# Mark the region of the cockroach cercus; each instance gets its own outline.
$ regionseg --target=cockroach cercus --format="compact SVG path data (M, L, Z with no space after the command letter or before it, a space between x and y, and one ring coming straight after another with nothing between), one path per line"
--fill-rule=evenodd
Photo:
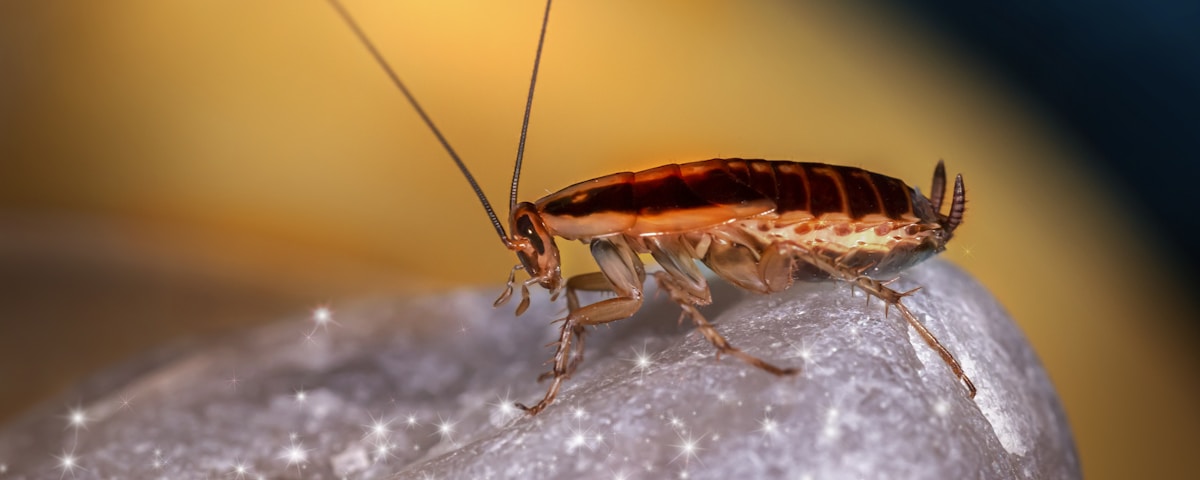
M900 301L917 290L899 292L888 287L889 277L941 251L963 219L965 191L961 174L956 177L948 215L941 213L946 184L945 169L940 160L934 172L931 196L926 197L900 180L858 168L814 163L727 158L666 165L638 172L622 172L580 182L533 202L516 202L523 151L551 3L547 1L533 67L511 187L509 224L507 233L470 172L403 83L338 0L329 0L442 144L476 194L505 247L514 252L520 263L510 271L506 288L494 305L504 305L518 285L523 296L515 312L520 316L529 306L529 287L535 285L548 289L553 299L565 290L569 314L562 320L551 369L538 378L552 380L542 399L532 406L516 405L532 415L552 404L562 384L582 362L585 328L630 317L642 306L646 273L638 254L649 253L662 269L652 274L660 286L717 350L775 375L793 375L798 369L778 367L732 346L696 308L711 303L709 287L695 260L704 263L720 278L746 290L764 294L786 290L795 281L840 280L857 287L896 309L939 355L974 397L976 390L957 360ZM601 271L563 279L555 237L587 243ZM579 291L611 292L614 297L581 306ZM515 272L524 271L531 278L517 283Z

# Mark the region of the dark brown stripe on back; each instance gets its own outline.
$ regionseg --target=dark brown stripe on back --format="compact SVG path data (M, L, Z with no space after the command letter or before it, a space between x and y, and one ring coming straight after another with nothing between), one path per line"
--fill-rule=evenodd
M899 219L906 214L912 212L912 201L909 195L910 189L905 183L897 179L876 173L870 173L872 181L878 190L886 215L892 219Z
M834 166L841 177L850 217L855 220L860 219L869 214L883 214L877 192L872 184L868 172L858 168L841 166Z
M580 194L559 198L549 202L542 206L542 210L551 215L581 217L597 212L605 212L634 213L632 173L618 174L628 177L627 181L620 180L603 186L598 186L586 189Z
M818 164L805 164L808 175L810 204L809 211L815 216L819 216L825 213L837 213L846 211L843 193L834 176L838 173L828 165Z
M749 187L744 180L744 174L741 179L725 160L710 160L710 161L687 164L680 166L682 180L691 190L694 195L706 201L705 207L710 204L723 205L739 205L763 199L761 193Z
M729 172L730 176L744 185L750 186L750 180L747 161L740 159L727 159L725 160L720 160L723 164L725 169Z
M633 203L636 207L639 214L652 215L675 209L689 209L705 207L712 204L706 199L701 197L681 178L678 165L669 165L648 171L655 172L651 175L643 175L648 172L639 172L633 184ZM673 171L663 174L664 169Z
M856 219L875 212L896 220L913 212L911 188L898 179L851 167L783 161L719 159L680 165L668 165L640 172L616 174L581 183L563 190L576 192L547 202L541 208L549 215L582 217L599 212L656 215L675 209L693 209L719 205L736 205L754 201L774 200L778 214L804 210L814 215L843 212Z
M752 188L760 193L762 197L774 201L778 202L778 184L774 169L771 162L759 160L745 161L747 168L747 183Z
M790 162L772 162L777 189L776 201L777 205L777 212L781 214L794 211L809 211L808 179L803 165Z

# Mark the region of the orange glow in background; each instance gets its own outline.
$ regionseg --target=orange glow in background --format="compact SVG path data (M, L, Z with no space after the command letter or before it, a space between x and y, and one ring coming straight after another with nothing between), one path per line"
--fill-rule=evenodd
M469 285L499 286L515 260L500 245L469 189L436 141L331 8L323 1L8 2L0 7L0 236L0 418L9 419L103 366L189 335L230 331L309 309L319 303L382 294L418 295ZM943 257L967 269L1001 299L1029 337L1060 390L1088 478L1170 477L1195 470L1193 432L1200 431L1193 331L1182 330L1187 308L1164 263L1138 235L1137 216L1094 177L1085 152L969 57L892 11L848 5L816 7L766 2L560 2L553 11L530 130L521 198L527 201L581 180L618 171L718 157L812 160L861 166L927 189L937 159L965 177L969 201L965 222ZM508 185L542 7L536 2L356 2L348 5L505 214ZM595 270L582 245L568 245L565 275Z

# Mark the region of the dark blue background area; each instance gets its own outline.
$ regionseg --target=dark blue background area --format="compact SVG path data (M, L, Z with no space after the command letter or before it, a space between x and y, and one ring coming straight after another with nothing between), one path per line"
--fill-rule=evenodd
M1192 239L1200 209L1200 95L1200 1L1061 1L980 3L943 0L886 0L893 6L911 14L988 64L1012 86L1032 100L1087 149L1089 164L1106 183L1115 198L1126 202L1138 219L1114 219L1116 228L1138 229L1147 243L1130 247L1162 250L1160 257L1180 275L1189 275L1200 267Z

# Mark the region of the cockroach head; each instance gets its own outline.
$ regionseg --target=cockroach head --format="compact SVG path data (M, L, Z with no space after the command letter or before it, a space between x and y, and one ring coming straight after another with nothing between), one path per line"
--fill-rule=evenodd
M562 283L559 255L553 236L546 227L534 205L527 202L521 202L513 209L510 218L510 247L516 254L526 272L542 286L553 293L557 293Z

